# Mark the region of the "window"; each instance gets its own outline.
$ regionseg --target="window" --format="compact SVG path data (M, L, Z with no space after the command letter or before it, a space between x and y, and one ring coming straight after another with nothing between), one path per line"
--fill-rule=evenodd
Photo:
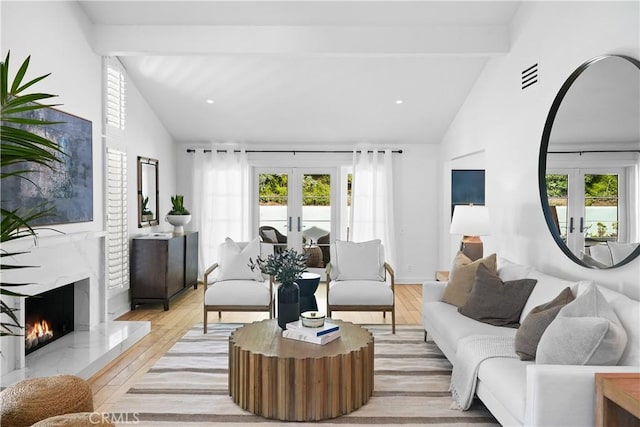
M107 222L108 290L123 289L129 289L129 270L127 210L127 158L124 152L108 148L107 153Z
M106 120L107 124L121 130L125 130L126 108L126 84L124 72L120 64L117 60L110 60L106 68Z

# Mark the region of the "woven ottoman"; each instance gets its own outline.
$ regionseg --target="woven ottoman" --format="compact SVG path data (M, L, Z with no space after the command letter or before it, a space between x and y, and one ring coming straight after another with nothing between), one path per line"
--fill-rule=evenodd
M83 379L70 375L63 375L49 377L33 378L21 381L8 387L0 393L0 417L3 425L19 427L24 426L30 426L37 422L54 416L73 413L93 411L93 400L91 388Z
M109 415L95 412L84 412L82 413L77 413L54 416L38 422L31 427L82 427L105 426L116 426L110 420Z

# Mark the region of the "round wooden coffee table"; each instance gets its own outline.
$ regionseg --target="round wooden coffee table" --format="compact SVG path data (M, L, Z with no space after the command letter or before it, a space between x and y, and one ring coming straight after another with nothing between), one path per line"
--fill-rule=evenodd
M374 339L369 331L351 323L334 320L330 321L340 325L342 337L323 346L284 338L275 318L249 324L234 331L229 338L229 393L235 403L254 414L269 418L292 421L312 421L333 418L350 413L365 404L372 395L374 384Z

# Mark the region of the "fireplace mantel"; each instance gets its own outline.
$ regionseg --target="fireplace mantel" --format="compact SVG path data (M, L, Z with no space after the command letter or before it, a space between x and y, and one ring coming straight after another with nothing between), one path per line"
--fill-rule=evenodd
M2 281L8 283L31 283L15 290L28 295L36 295L71 283L75 284L74 304L75 320L74 332L66 335L52 343L25 356L24 337L2 337L0 344L3 360L1 373L3 387L25 378L68 373L88 378L136 342L150 332L150 322L123 322L107 320L106 258L105 254L106 236L105 231L88 231L75 233L42 235L37 239L27 238L2 244L2 249L9 252L25 252L5 259L8 264L29 265L35 267L15 270L3 270ZM3 296L2 300L10 306L18 308L19 323L24 326L24 298Z

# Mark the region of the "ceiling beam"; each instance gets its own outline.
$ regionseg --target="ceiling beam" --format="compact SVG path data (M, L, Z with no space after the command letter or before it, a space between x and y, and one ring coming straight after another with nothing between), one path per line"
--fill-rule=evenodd
M223 54L300 54L384 56L395 55L411 56L436 55L468 55L489 56L507 53L509 48L509 27L502 25L488 25L480 26L468 25L379 27L307 26L204 26L182 25L173 26L157 25L95 25L93 29L92 44L96 53L107 56L146 55L200 55Z

